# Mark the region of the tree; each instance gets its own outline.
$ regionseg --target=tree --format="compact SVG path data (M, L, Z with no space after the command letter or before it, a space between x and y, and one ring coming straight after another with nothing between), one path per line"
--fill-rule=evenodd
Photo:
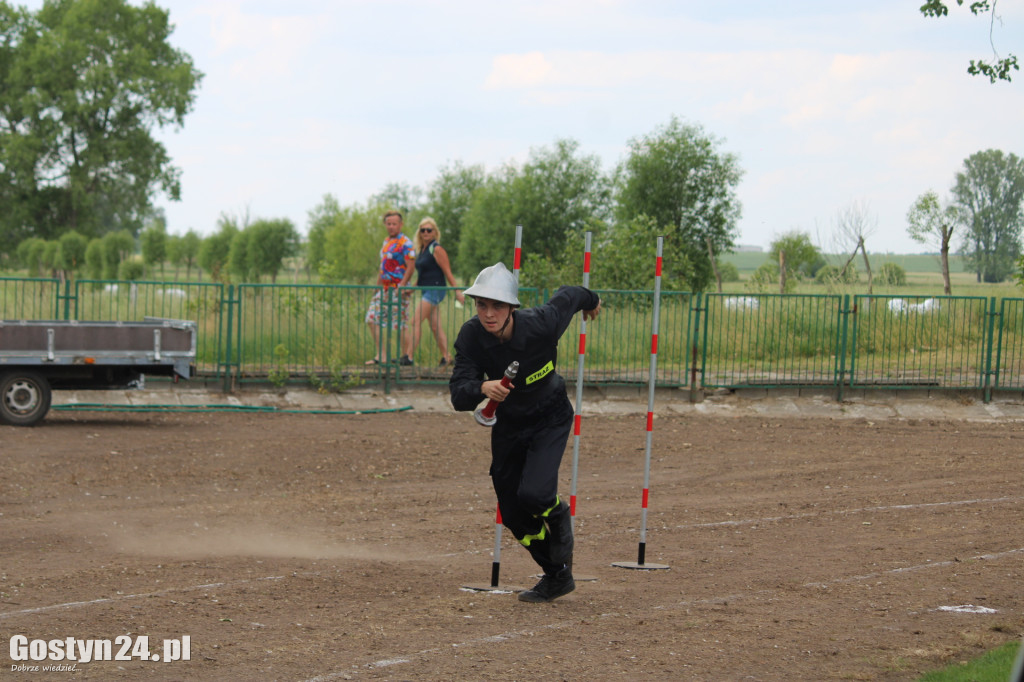
M996 18L996 7L998 0L991 0L991 4L986 0L974 1L970 3L969 8L972 13L977 16L991 11L989 38L994 60L990 63L983 60L971 60L967 70L969 74L987 76L992 84L999 80L1012 81L1010 71L1019 70L1018 59L1013 53L1004 58L998 54L993 39L993 34ZM927 0L920 8L921 13L927 17L943 17L948 15L948 4L942 0ZM956 0L958 6L962 6L965 0Z
M85 264L85 257L88 241L84 236L73 230L63 234L58 240L58 250L56 260L56 265L65 275L74 273Z
M369 284L376 283L380 265L380 249L386 233L382 221L384 207L372 204L365 206L354 205L342 208L335 201L328 205L325 198L324 209L320 219L323 223L323 256L318 268L319 275L327 281Z
M866 239L874 233L878 226L877 217L871 214L868 204L862 201L855 201L838 211L834 224L835 228L834 233L842 251L850 250L850 256L842 268L840 274L841 279L846 279L846 271L851 265L858 252L862 254L867 273L869 296L873 291L873 277L869 257L866 248Z
M325 263L326 255L326 232L341 212L340 205L335 197L329 193L323 196L322 202L308 212L308 227L305 258L305 266L307 277L311 277L313 273L319 273Z
M979 281L1000 282L1006 279L1014 269L1014 263L1021 252L1021 232L1024 225L1024 160L1011 153L1007 155L996 149L976 153L965 160L963 171L957 173L955 183L951 191L966 228L964 249L968 262L977 274Z
M459 248L465 217L473 204L475 193L487 181L483 165L465 166L459 161L441 168L438 177L430 184L427 194L427 213L433 217L442 231L444 247L448 253L450 262L454 264L458 262Z
M6 207L0 214L0 243L11 243L32 235L53 239L69 229L90 237L125 228L136 234L158 190L176 201L180 195L180 171L172 166L164 145L153 137L153 129L183 125L202 75L193 66L191 58L168 43L172 28L167 11L150 2L136 8L125 0L46 0L38 11L15 10L0 0L0 181L0 202Z
M43 267L42 261L46 246L46 240L37 237L33 237L20 242L17 247L16 254L19 262L27 268L29 278L41 276Z
M742 174L734 155L717 151L718 141L707 135L698 125L684 125L674 116L668 124L649 135L632 139L628 156L616 171L616 217L618 223L626 223L642 215L652 218L666 236L666 245L678 246L686 258L666 263L667 272L688 281L692 290L703 291L711 281L712 273L709 251L717 256L730 250L734 241L741 210L735 191ZM687 265L693 269L689 273L681 269Z
M787 270L787 279L791 276L813 278L819 268L825 264L819 249L812 243L810 235L797 230L793 230L777 237L770 245L769 256L770 260L775 263L780 263L780 253L784 254L784 260Z
M160 264L161 276L163 273L163 264L167 259L168 243L168 236L166 232L166 221L162 216L158 216L150 222L140 235L140 247L144 265L152 269L154 265Z
M950 204L943 207L937 194L933 191L929 191L917 198L907 214L908 234L917 242L938 247L940 255L940 265L943 278L945 295L951 295L951 284L949 268L949 253L951 241L956 228L962 221L958 207Z
M571 140L558 140L552 148L532 149L524 165L507 164L474 192L472 203L463 220L456 271L470 282L479 270L501 260L511 267L516 225L523 225L523 257L535 254L556 264L561 262L570 235L581 235L588 224L605 217L609 212L610 193L607 180L600 170L600 160L595 156L578 155L579 144Z
M246 231L249 235L247 254L249 269L257 279L261 276L268 275L274 284L285 259L294 256L298 249L298 234L290 219L275 219L273 220L256 220Z
M592 271L593 281L600 282L600 287L627 290L651 290L654 286L654 267L656 255L657 237L663 236L661 227L651 216L640 215L609 230L607 236L596 235ZM671 268L663 267L662 287L666 290L685 290L690 282L678 277L678 273L691 271L692 267L686 260L688 256L677 242L666 239L663 245L662 262L674 264Z
M104 279L118 279L121 264L133 254L135 249L135 241L131 232L126 229L106 234L102 239L103 249L103 260L104 264L103 275Z
M175 267L175 278L178 273L177 268L184 263L186 267L186 281L191 281L191 269L196 266L201 240L195 230L190 230L183 236L173 235L169 236L167 242L167 258Z
M218 220L218 232L203 239L198 254L198 262L201 268L208 272L213 280L222 280L226 274L229 253L233 239L239 230L234 219L222 213Z
M104 265L104 256L103 239L98 237L92 239L88 242L85 254L85 260L86 270L89 278L95 280L103 279Z
M251 265L249 254L252 232L247 228L238 232L232 237L228 251L227 262L227 270L242 282L251 281L258 279Z
M186 267L186 280L191 280L191 269L198 266L198 256L201 245L201 239L195 231L190 229L181 237L180 248L180 255Z

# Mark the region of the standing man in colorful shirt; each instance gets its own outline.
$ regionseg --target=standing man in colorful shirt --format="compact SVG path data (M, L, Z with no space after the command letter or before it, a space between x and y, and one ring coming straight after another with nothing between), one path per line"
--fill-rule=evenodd
M371 330L376 356L365 364L372 365L382 363L380 334L382 329L390 322L392 328L400 333L402 346L402 355L398 363L405 365L412 365L411 355L412 335L404 332L407 328L412 292L401 291L409 282L414 271L415 253L412 241L402 232L403 220L400 212L391 209L384 214L383 220L388 236L384 241L380 253L380 269L378 280L380 287L372 297L365 319ZM394 309L386 309L389 293L392 301L397 297L401 310L398 315ZM396 292L389 292L393 287Z

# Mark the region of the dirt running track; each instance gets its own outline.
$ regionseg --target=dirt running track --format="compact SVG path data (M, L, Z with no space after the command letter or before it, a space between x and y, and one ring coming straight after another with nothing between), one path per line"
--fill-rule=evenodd
M905 680L1022 636L1024 572L1022 422L1000 422L662 417L655 421L646 563L667 563L669 570L633 571L610 564L637 560L645 432L644 415L584 419L578 491L576 573L593 579L554 604L520 604L513 594L463 591L463 584L489 582L494 540L494 502L486 472L487 433L466 415L407 412L363 415L54 413L38 428L0 427L0 629L5 652L2 679L325 680ZM190 661L97 661L76 664L74 672L20 672L11 666L55 663L10 661L10 639L112 639L148 635L150 650L162 653L162 640L190 636ZM506 531L502 557L502 584L530 586L536 569ZM571 443L562 471L568 493ZM968 612L941 610L968 604Z

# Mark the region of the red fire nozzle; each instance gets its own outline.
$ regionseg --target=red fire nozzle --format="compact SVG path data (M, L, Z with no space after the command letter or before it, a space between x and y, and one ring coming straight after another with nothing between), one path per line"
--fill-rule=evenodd
M480 425L489 427L494 425L497 421L495 413L499 402L491 398L483 408L479 408L473 413L476 420ZM518 373L519 365L518 361L513 361L506 369L500 383L506 387L510 386L512 382Z

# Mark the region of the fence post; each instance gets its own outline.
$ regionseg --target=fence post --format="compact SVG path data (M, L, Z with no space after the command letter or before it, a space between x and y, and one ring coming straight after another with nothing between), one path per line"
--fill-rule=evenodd
M992 392L992 384L991 377L994 371L998 373L998 362L995 370L993 370L992 355L995 337L995 318L1001 314L996 311L996 301L995 297L989 297L987 335L985 346L984 375L983 390L983 401L986 405L991 402ZM1002 327L1002 320L1000 320L1000 330Z
M72 319L70 316L70 297L71 279L65 279L62 281L57 279L57 301L55 319L62 319L66 321ZM63 299L63 317L60 316L60 303ZM64 293L61 295L61 285L63 284Z
M232 349L234 325L234 307L236 303L234 296L234 284L228 284L226 290L222 289L226 296L222 297L222 311L226 310L226 325L223 311L221 315L222 324L223 356L223 361L218 364L224 368L223 387L223 392L230 392L232 388Z
M697 367L699 343L700 317L705 308L702 304L702 292L696 292L694 299L694 304L691 308L691 322L693 330L691 347L690 386L690 402L695 403L700 402L698 392L697 377L698 371Z
M849 302L849 294L844 294L841 300L840 315L840 347L837 356L838 367L837 372L837 402L842 402L843 396L844 384L846 380L846 361L848 337L848 327L851 312Z

